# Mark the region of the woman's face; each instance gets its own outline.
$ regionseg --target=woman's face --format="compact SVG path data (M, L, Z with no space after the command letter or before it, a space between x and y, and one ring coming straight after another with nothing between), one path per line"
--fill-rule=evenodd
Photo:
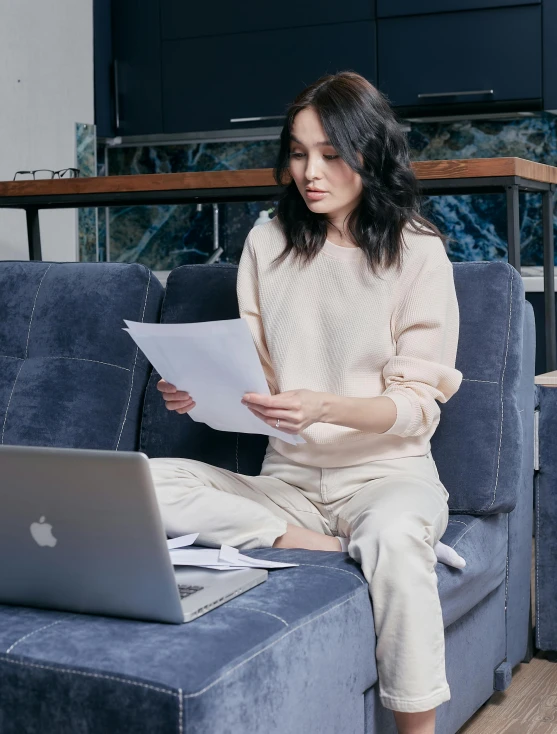
M313 107L309 107L297 113L292 124L289 171L310 210L316 213L326 214L329 219L342 221L356 206L361 198L362 188L362 178L344 161L338 155L333 147L328 141L320 120ZM322 194L312 194L311 189L322 190Z

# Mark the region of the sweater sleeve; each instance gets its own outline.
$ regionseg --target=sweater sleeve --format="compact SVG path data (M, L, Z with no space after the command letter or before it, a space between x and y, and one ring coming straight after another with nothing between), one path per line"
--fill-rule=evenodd
M248 233L239 263L237 273L237 295L240 317L247 321L271 394L276 395L279 391L275 374L269 353L264 331L260 312L257 261L249 233Z
M459 389L463 376L455 367L459 330L459 312L452 264L448 261L418 276L399 305L395 315L394 337L396 342L396 353L382 369L386 387L382 395L390 398L396 403L397 417L393 426L381 435L392 434L402 437L420 436L438 426L440 418L440 409L437 401L446 403Z

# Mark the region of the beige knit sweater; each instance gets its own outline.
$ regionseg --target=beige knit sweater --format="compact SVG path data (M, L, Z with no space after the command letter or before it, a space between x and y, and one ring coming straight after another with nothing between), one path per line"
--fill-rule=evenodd
M307 443L295 446L271 436L268 443L281 454L303 464L327 468L361 464L369 461L427 454L430 449L430 440L440 420L439 402L446 403L459 389L463 375L455 366L459 329L459 312L453 276L453 268L441 240L433 235L414 233L409 227L404 230L403 268L399 275L395 267L371 274L362 249L341 247L327 240L316 258L304 268L291 252L279 266L271 269L270 263L283 249L286 238L276 217L268 223L254 227L247 236L237 272L237 293L240 315L249 324L271 394L302 388L349 397L389 396L397 407L397 418L392 428L381 434L322 422L314 423L299 433Z

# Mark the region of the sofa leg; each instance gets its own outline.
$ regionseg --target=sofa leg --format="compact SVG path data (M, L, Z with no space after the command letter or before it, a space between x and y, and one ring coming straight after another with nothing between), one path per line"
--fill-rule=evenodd
M495 691L505 691L509 687L512 680L512 668L510 663L505 661L500 664L494 671L494 684L493 686Z

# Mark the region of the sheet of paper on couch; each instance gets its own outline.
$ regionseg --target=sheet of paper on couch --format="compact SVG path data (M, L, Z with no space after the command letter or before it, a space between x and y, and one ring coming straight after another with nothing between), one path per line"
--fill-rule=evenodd
M271 394L248 324L243 318L229 320L175 324L152 324L124 320L128 328L123 330L127 332L164 380L175 385L177 389L190 393L197 405L187 413L193 421L205 423L216 430L260 434L277 437L286 442L295 445L307 442L301 436L289 434L265 423L240 402L244 394L250 392L266 395Z
M240 553L237 549L223 544L220 549L204 548L190 548L200 533L195 533L168 540L167 543L171 559L173 565L189 565L220 570L233 570L245 568L262 568L271 569L293 567L300 564L283 563L261 559L255 559Z

